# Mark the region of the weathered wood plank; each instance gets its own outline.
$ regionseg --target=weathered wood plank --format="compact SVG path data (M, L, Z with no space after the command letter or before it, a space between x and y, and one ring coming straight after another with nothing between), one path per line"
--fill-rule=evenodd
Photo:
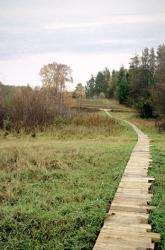
M149 215L148 210L155 208L147 205L148 201L151 201L152 196L149 192L150 187L153 180L154 182L154 177L147 176L151 160L149 138L143 133L134 125L126 121L135 130L138 135L138 141L133 150L130 158L125 169L123 176L117 190L109 211L108 213L93 250L131 250L136 249L143 250L150 249L150 250L154 249L154 242L160 241L160 235L151 232L151 226L148 222ZM106 111L107 115L109 113Z

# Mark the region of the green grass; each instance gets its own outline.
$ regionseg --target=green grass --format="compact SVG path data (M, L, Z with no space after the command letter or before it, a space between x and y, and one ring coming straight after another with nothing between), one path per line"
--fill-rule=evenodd
M161 241L155 246L157 250L165 250L165 132L161 132L155 128L155 123L154 119L141 119L136 112L112 112L112 117L117 118L124 119L130 121L135 124L140 128L147 134L148 134L152 144L151 151L153 161L148 175L155 177L155 182L153 183L151 192L154 194L151 204L156 207L150 214L150 222L152 226L153 231L160 233L161 237ZM115 110L129 111L122 108L124 107L120 105L113 100L107 100L102 102L103 108L106 103ZM93 102L93 106L97 100L87 100L85 104L90 106L90 102ZM101 106L101 100L100 103Z
M149 174L157 179L155 180L152 190L154 197L152 201L152 205L156 206L156 209L151 213L151 217L150 217L153 228L155 232L160 232L161 236L161 242L158 244L156 249L163 250L165 249L165 134L152 133L152 135L150 134L151 139L152 137L152 142L153 146L152 147L152 154L153 160L152 167Z
M152 190L151 191L154 195L152 200L151 205L156 206L156 210L155 208L150 214L150 222L152 225L153 231L161 234L161 241L156 245L156 249L159 250L164 250L165 248L165 132L161 132L156 129L155 126L155 121L152 119L146 119L148 120L138 118L137 114L123 113L113 113L113 116L118 118L119 117L123 119L127 119L135 124L140 128L147 134L148 134L151 141L152 146L151 149L152 157L153 161L150 168L149 175L155 177L155 180L152 186Z
M69 250L88 249L92 249L113 197L121 177L124 169L136 140L136 136L132 130L125 125L122 125L104 116L99 116L102 118L96 118L97 124L94 123L95 118L82 120L81 125L78 118L71 124L58 126L44 133L39 133L34 139L29 135L24 135L18 136L10 135L4 138L2 133L0 140L0 201L1 205L0 216L0 249L17 249L21 250L44 249Z
M111 103L108 99L82 99L80 102L81 105L93 107L102 106L100 107L105 107L109 108Z
M116 110L124 111L128 112L132 111L132 109L127 107L127 106L119 104L115 99L110 99L112 100L106 99L83 99L79 102L78 106L92 108L102 108Z

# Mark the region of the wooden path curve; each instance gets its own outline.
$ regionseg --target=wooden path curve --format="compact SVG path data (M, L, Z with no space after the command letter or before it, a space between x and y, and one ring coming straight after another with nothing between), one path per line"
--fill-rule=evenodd
M151 226L148 222L149 216L148 211L152 209L147 203L151 201L152 195L149 191L151 185L154 178L152 177L148 177L148 169L150 165L151 160L150 149L150 145L148 136L146 135L133 124L126 121L124 122L128 123L134 129L138 136L138 140L133 150L113 200L111 206L97 240L93 249L94 250L139 250L154 249L155 243L160 240L159 234L153 233L151 231ZM107 110L104 110L107 114L111 116Z

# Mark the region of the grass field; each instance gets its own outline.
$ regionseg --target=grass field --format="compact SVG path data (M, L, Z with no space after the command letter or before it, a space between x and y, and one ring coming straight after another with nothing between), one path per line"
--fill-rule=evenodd
M37 134L35 138L23 134L19 136L9 135L4 138L3 133L0 137L0 200L1 204L0 217L0 249L17 249L21 250L44 249L69 250L88 249L92 249L109 206L119 182L125 166L136 140L136 136L132 130L125 125L122 125L103 115L97 116L89 116L88 119L81 118L76 120L71 124L60 124L46 132Z
M151 212L150 215L150 221L152 225L153 231L157 232L161 234L161 242L157 244L156 249L159 250L164 250L165 248L165 132L161 132L156 129L155 126L155 121L151 119L146 120L138 118L138 116L134 113L135 114L125 113L113 113L113 116L117 118L126 119L134 123L135 124L145 132L149 137L151 141L152 146L151 149L152 157L153 161L151 165L152 166L149 172L149 175L155 177L155 181L152 187L152 188L151 192L155 195L154 196L152 200L151 205L156 206L156 209Z
M132 109L128 107L127 107L124 105L119 104L116 100L112 99L114 100L102 99L82 99L79 103L79 104L81 107L96 108L104 108L111 109L115 111L125 112L129 111L128 112L132 111Z
M29 135L9 135L5 139L2 132L0 139L0 198L1 206L0 215L1 219L0 224L1 239L0 244L0 249L55 249L60 250L65 249L72 250L85 249L92 249L93 246L105 217L110 203L113 197L125 166L136 140L136 136L133 131L124 124L119 123L109 118L103 112L96 115L84 115L76 119L71 123L66 123L62 121L56 121L56 126L42 133L38 133L34 139ZM154 176L156 179L152 187L152 191L154 195L152 203L157 208L151 212L150 219L153 231L161 233L161 241L156 247L157 250L165 250L165 133L158 131L155 127L154 120L146 120L138 118L135 112L130 112L131 110L119 105L115 101L99 100L86 100L82 105L86 106L104 108L111 108L125 112L111 112L114 118L126 119L134 123L146 133L150 137L152 145L151 151L153 160L149 175Z

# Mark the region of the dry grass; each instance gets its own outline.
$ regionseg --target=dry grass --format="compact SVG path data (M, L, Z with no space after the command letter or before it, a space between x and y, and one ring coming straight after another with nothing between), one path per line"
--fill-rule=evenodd
M132 112L132 109L124 105L119 104L118 101L117 101L113 99L85 99L81 100L81 101L79 105L80 107L84 107L89 109L91 108L95 109L100 108L111 109L113 111L128 112Z
M29 250L36 249L54 250L72 249L77 250L82 249L87 250L92 249L98 233L106 215L106 212L113 197L125 166L136 140L136 137L132 130L125 125L119 124L108 118L92 114L92 117L87 115L86 120L84 116L77 117L68 124L63 121L57 123L53 130L37 134L35 138L24 134L18 137L10 134L5 138L1 135L0 142L0 200L1 204L0 217L0 234L1 240L0 245L0 249L8 249L12 250L23 249Z

